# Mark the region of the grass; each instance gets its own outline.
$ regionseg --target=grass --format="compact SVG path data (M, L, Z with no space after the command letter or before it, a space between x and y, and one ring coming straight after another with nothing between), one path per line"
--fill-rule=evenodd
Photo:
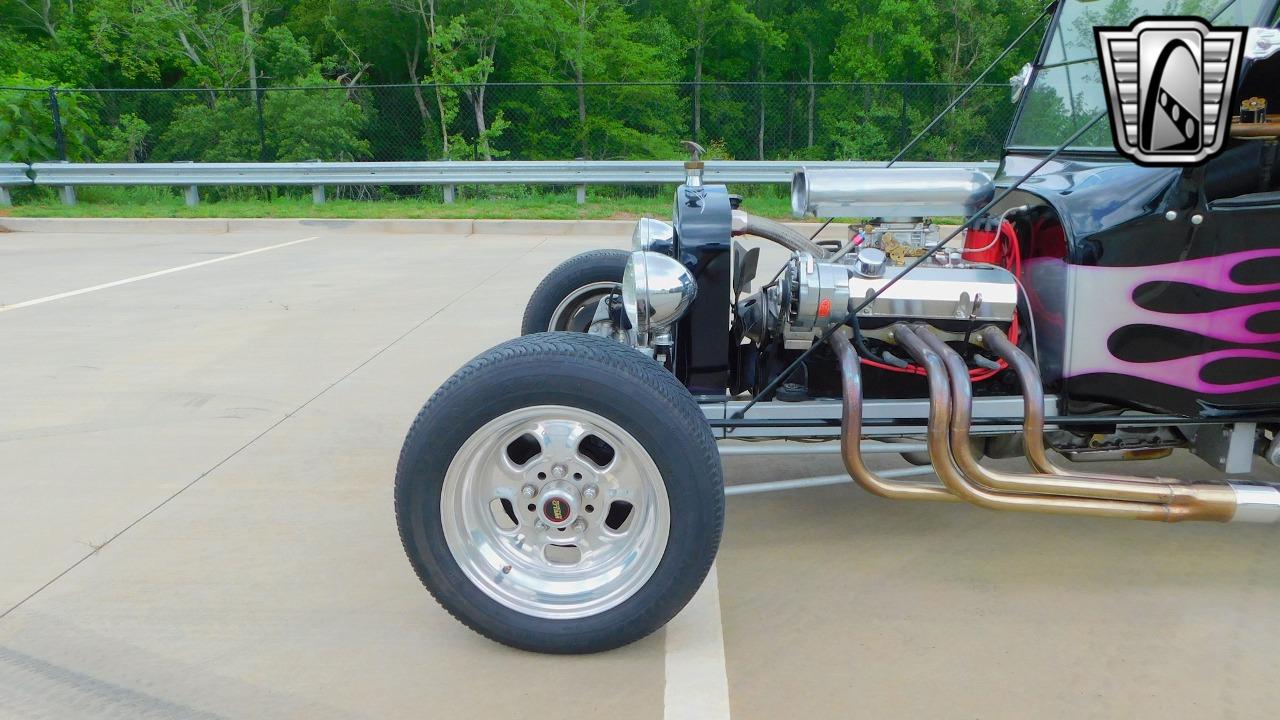
M79 188L77 205L63 206L49 188L40 188L15 192L15 206L0 209L0 216L27 217L224 218L323 218L346 219L436 218L499 219L632 219L644 216L665 217L671 214L671 194L665 189L652 195L589 193L586 204L578 205L573 192L561 193L538 192L528 189L508 193L481 187L447 204L436 195L387 199L331 199L319 206L312 203L310 196L268 195L268 191L252 189L222 191L207 188L197 206L188 208L180 195L167 188ZM764 191L745 198L743 207L753 213L778 219L791 219L789 200L778 192ZM218 197L223 192L232 197Z

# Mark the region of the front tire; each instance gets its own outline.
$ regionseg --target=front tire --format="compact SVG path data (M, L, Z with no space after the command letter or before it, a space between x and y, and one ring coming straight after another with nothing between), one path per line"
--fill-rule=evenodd
M462 368L433 395L413 424L401 453L395 488L397 521L403 545L419 578L440 604L467 626L493 640L521 649L551 653L586 653L612 649L640 639L666 624L693 597L714 560L723 525L723 481L715 440L695 400L660 364L631 348L600 336L559 332L527 336L496 346Z
M630 253L622 250L600 249L578 254L553 269L536 288L527 305L522 322L522 335L551 331L586 332L599 302L619 290Z

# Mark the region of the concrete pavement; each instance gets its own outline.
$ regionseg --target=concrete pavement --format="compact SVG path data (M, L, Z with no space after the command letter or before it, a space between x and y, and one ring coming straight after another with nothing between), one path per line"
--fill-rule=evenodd
M1273 561L1276 527L1178 526L992 514L965 507L892 504L848 486L732 498L718 568L718 613L695 615L700 626L719 621L721 634L682 624L617 652L575 659L514 652L475 636L437 607L413 576L395 533L390 491L396 456L410 420L433 389L471 356L517 333L523 302L548 269L581 249L627 244L623 235L397 233L285 223L234 232L0 233L0 638L0 717L549 717L547 687L568 688L575 717L677 718L687 698L667 693L672 632L723 638L723 672L732 717L1240 717L1272 716L1280 707L1273 670L1280 658L1280 564ZM726 460L726 480L744 482L838 472L835 457ZM217 258L228 260L6 311L9 306ZM1149 466L1148 471L1210 479L1215 475L1196 459L1181 457ZM237 253L307 239L251 256Z

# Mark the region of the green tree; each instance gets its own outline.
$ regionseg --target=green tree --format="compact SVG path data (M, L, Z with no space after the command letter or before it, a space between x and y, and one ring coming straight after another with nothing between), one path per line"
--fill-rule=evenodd
M316 159L328 161L348 161L366 158L370 150L369 143L360 137L365 123L365 116L359 105L348 101L344 93L327 86L315 75L297 81L303 86L312 85L316 90L295 90L268 94L264 109L266 126L272 129L268 136L267 151L275 161L306 161Z
M788 47L800 50L803 77L807 83L804 109L806 137L806 148L814 147L816 139L817 89L815 85L820 73L825 78L829 72L828 57L833 50L831 33L815 32L815 28L830 28L836 26L836 16L827 3L813 3L806 0L794 0L783 7L778 23L784 33ZM780 79L794 79L793 75Z
M371 150L368 141L360 137L366 122L365 112L339 87L335 87L321 76L321 64L313 60L308 43L295 37L287 27L275 27L262 34L262 67L274 84L296 88L264 93L262 122L267 129L265 145L260 141L255 93L215 93L210 102L181 107L161 137L161 159L228 162L257 160L261 157L277 161L350 160L365 158Z
M683 115L681 101L671 86L637 84L625 86L592 83L674 81L679 79L680 41L661 17L641 24L620 0L545 0L527 37L539 47L530 54L535 60L519 67L521 81L570 81L573 90L572 112L568 111L563 93L549 107L555 108L549 115L561 128L574 128L575 147L567 151L583 158L669 156L675 149Z
M172 72L180 73L186 85L211 88L238 87L257 80L251 70L254 63L253 21L246 23L242 5L208 0L96 0L90 7L96 46L107 58L121 66L127 76L155 81Z
M136 163L145 160L149 147L150 125L135 114L124 114L119 120L118 124L109 130L107 136L100 141L97 156L98 162L123 162Z
M432 84L443 157L452 157L450 125L457 116L460 95L467 97L476 129L477 146L486 159L493 157L488 147L496 136L488 127L486 104L489 80L496 68L496 56L509 24L524 9L524 0L390 0L392 6L417 21L418 36L409 65L411 81L416 85L425 81ZM419 106L425 119L428 113L425 103L419 97ZM425 54L424 72L419 72L419 59Z
M162 135L155 153L156 159L163 161L224 162L252 162L260 159L259 137L256 129L257 115L253 105L233 97L219 97L210 104L195 104L182 106L176 110L174 118Z
M755 33L761 29L763 23L751 10L748 0L655 0L651 12L664 14L671 25L683 40L689 64L689 75L692 82L692 134L695 140L702 140L704 81L713 60L719 59L728 69L738 66L724 74L724 79L740 80L743 63L742 46L753 39Z
M258 157L305 154L414 159L450 157L671 157L679 140L693 136L738 157L885 157L933 117L959 90L941 84L932 89L866 83L966 83L1020 31L1045 0L327 0L0 0L0 75L21 72L65 88L162 88L177 91L163 94L84 93L79 99L99 130L84 146L107 157L224 155ZM965 103L916 148L912 157L991 156L1011 110L988 88ZM1076 6L1062 29L1064 52L1092 52L1091 24L1132 13L1133 0ZM306 112L334 121L339 138L315 128L324 141L276 140L291 115ZM998 83L1035 53L1034 36L990 76ZM1076 116L1098 101L1064 85L1058 94ZM1166 0L1171 11L1200 12L1214 0ZM279 87L292 83L316 89L273 102ZM254 141L258 119L271 112L267 142ZM809 86L736 85L731 82L799 80ZM260 111L251 94L224 91L245 86L264 89ZM363 83L407 83L408 89L360 90ZM1071 69L1071 80L1096 80L1085 63ZM501 85L510 81L561 84L534 88ZM179 142L176 131L202 132L195 142Z
M49 94L45 91L51 83L20 73L0 76L0 162L33 162L57 160L59 156ZM58 105L68 160L85 161L92 159L93 122L84 97L77 93L59 92Z

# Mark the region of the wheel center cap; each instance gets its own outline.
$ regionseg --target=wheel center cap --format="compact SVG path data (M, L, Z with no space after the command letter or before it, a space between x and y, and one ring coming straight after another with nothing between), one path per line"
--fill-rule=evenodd
M545 522L554 527L562 527L568 525L573 519L575 511L572 497L566 492L559 490L554 490L544 495L541 505L541 513Z

